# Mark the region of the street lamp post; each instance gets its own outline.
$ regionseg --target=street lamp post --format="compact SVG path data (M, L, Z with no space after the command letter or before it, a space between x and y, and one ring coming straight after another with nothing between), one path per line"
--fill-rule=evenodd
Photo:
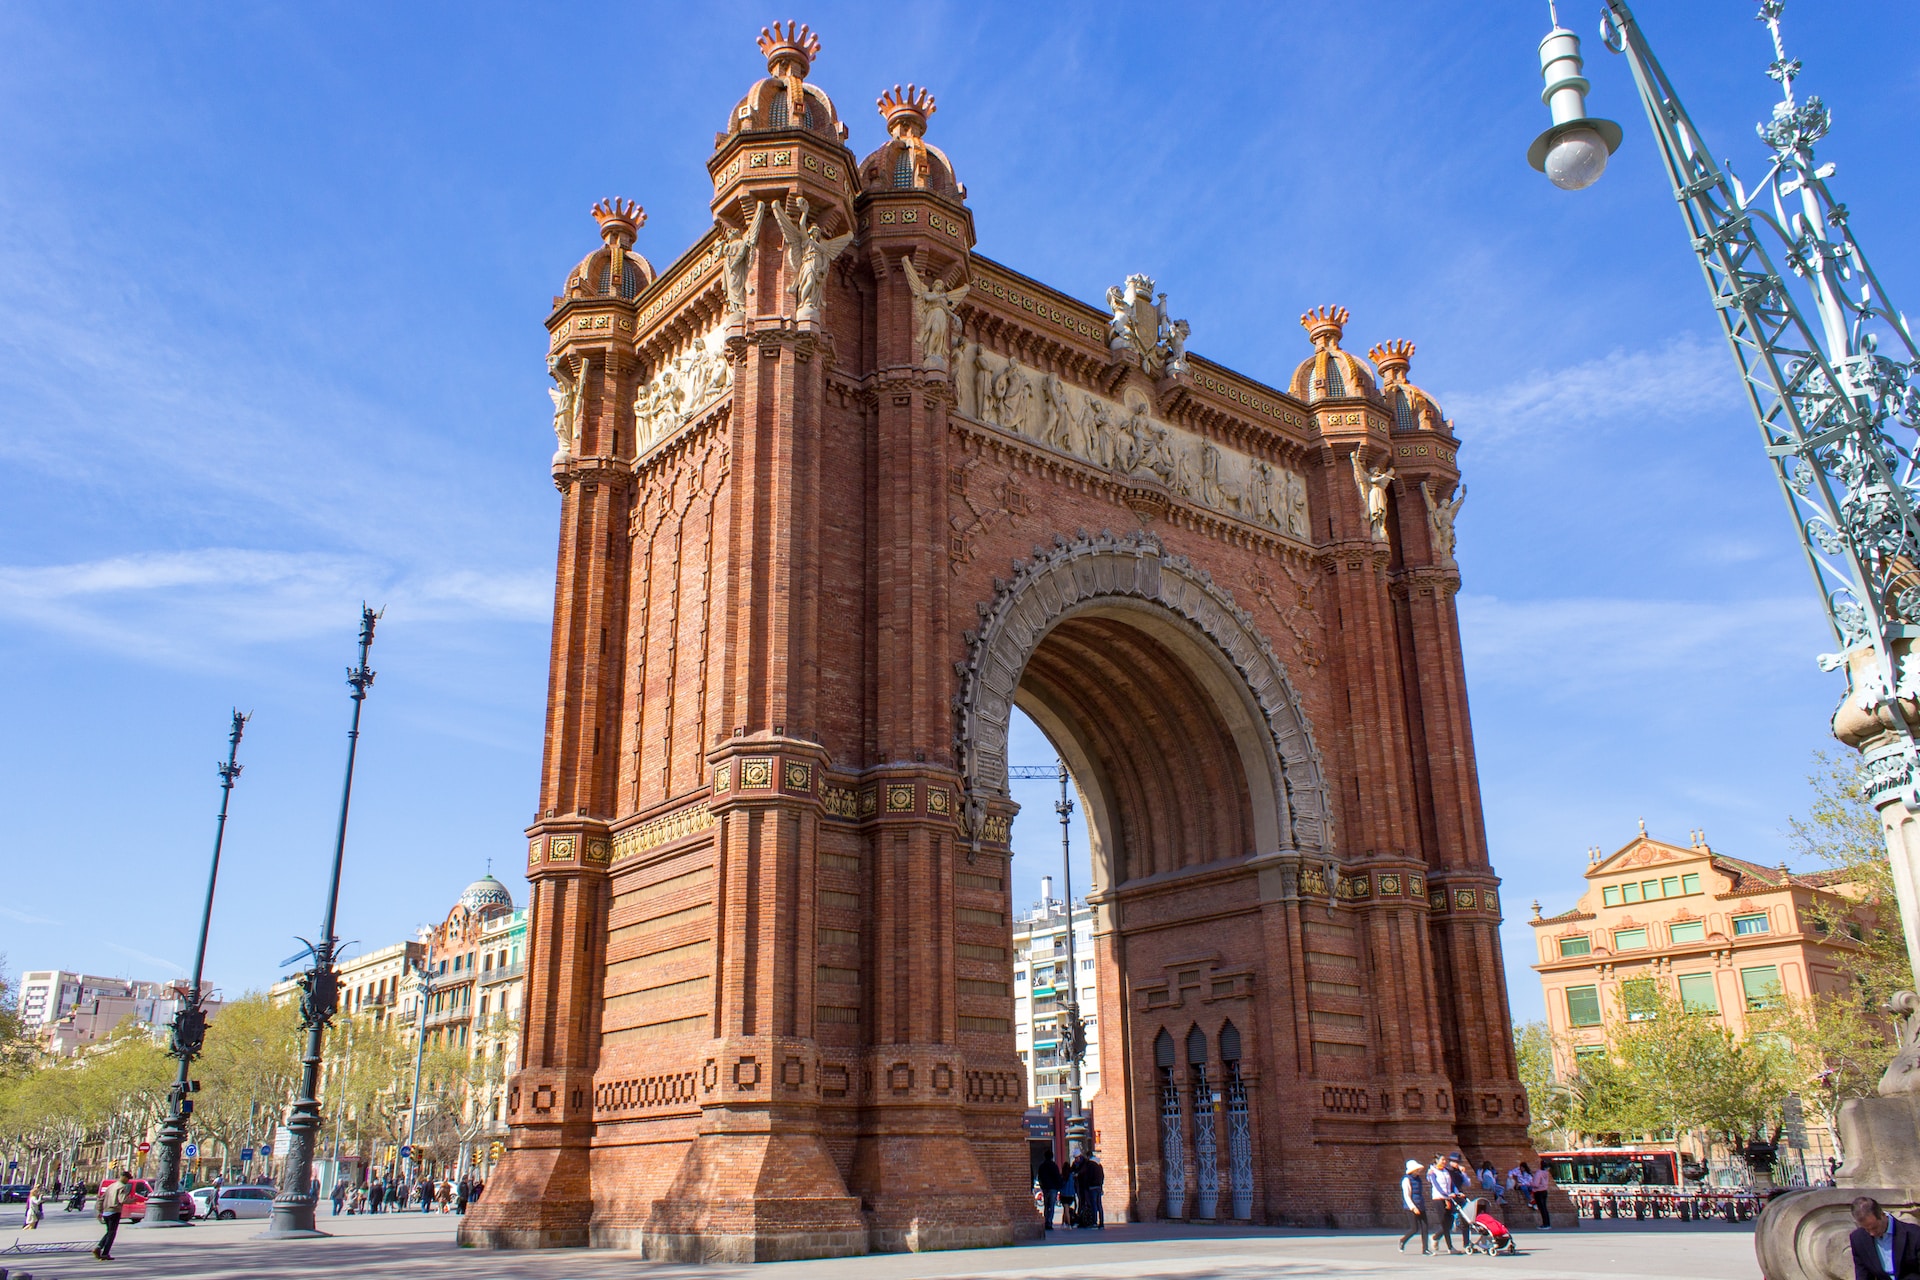
M178 1214L182 1151L193 1103L189 1096L194 1089L190 1068L204 1041L206 1018L203 1007L203 974L206 949L231 792L243 768L237 762L237 751L249 716L234 709L231 717L229 758L217 767L222 793L191 983L172 1022L170 1053L179 1060L176 1080L169 1092L169 1113L158 1134L159 1158L158 1176L142 1224L147 1227L175 1227L185 1225Z
M1802 65L1785 53L1779 23L1785 0L1760 0L1758 17L1768 26L1775 57L1768 70L1783 96L1757 131L1771 153L1769 168L1751 191L1716 163L1624 0L1604 0L1601 34L1608 47L1626 57L1700 266L1836 639L1837 651L1818 658L1823 670L1846 669L1849 689L1831 725L1837 737L1862 753L1867 794L1881 814L1915 986L1920 988L1920 666L1912 647L1920 632L1920 348L1852 232L1848 212L1826 185L1835 167L1817 163L1813 147L1830 129L1831 114L1818 96L1797 100L1793 86ZM1561 97L1583 118L1586 81L1577 78L1579 38L1556 25L1542 45L1543 72L1555 101L1555 124L1542 139L1561 129ZM1897 998L1912 1019L1920 1003L1905 994ZM1782 254L1788 274L1775 269L1769 246Z
M1920 666L1914 646L1920 635L1920 346L1854 237L1848 211L1827 186L1835 166L1816 162L1813 146L1828 133L1832 116L1819 97L1795 98L1800 62L1785 53L1779 24L1786 0L1760 0L1758 17L1768 28L1775 56L1766 73L1780 85L1781 99L1757 130L1772 156L1752 191L1716 163L1624 0L1604 0L1601 35L1608 48L1625 55L1685 226L1838 646L1818 660L1824 670L1846 669L1849 687L1831 723L1835 736L1861 753L1863 790L1880 815L1915 986L1920 988ZM1920 1091L1920 995L1902 990L1887 1005L1904 1023L1897 1052L1873 1096L1845 1102L1837 1123L1848 1158L1836 1175L1842 1190L1808 1192L1771 1202L1759 1221L1755 1244L1765 1275L1810 1275L1801 1242L1845 1231L1848 1197L1863 1187L1894 1203L1920 1195L1907 1154L1920 1146L1912 1103ZM1577 38L1556 22L1541 50L1549 97L1563 93L1578 123L1586 123ZM1529 153L1558 185L1576 190L1599 178L1599 168L1571 161L1560 175Z
M325 1029L338 1008L338 976L333 964L338 940L334 932L360 720L364 699L376 676L366 663L379 614L363 604L359 640L359 661L347 674L353 705L346 765L329 886L319 935L312 945L313 963L300 977L302 1023L307 1033L300 1089L286 1124L289 1135L288 1155L282 1166L281 1182L268 1227L258 1238L269 1239L309 1238L329 1234L316 1229L312 1171L317 1133L322 1123L317 1095Z
M414 1147L429 1000L433 989L432 979L433 953L432 937L428 933L424 966L419 975L417 982L419 1001L416 1019L416 1054L406 1136L403 1152L406 1184L411 1187L414 1181Z
M1065 1010L1068 1063L1069 1112L1068 1121L1069 1155L1090 1149L1082 1094L1082 1064L1085 1052L1085 1034L1078 1003L1078 977L1075 946L1074 900L1071 881L1070 820L1075 806L1069 792L1069 775L1063 759L1057 763L1060 798L1055 805L1061 828L1064 891L1066 903L1068 990Z

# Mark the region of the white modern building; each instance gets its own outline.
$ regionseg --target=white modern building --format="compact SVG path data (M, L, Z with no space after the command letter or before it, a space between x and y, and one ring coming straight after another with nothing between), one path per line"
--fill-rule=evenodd
M1074 971L1068 971L1068 904L1052 897L1052 877L1042 877L1042 900L1013 924L1016 1049L1026 1069L1029 1105L1044 1106L1068 1096L1068 1065L1064 1055L1065 1009L1069 990L1076 986L1088 1043L1082 1067L1082 1097L1091 1097L1100 1083L1099 1035L1092 911L1083 901L1074 904L1072 914Z
M57 1021L82 1003L98 997L131 997L135 983L129 980L52 970L48 971L26 971L21 976L18 1006L24 1029L31 1035L47 1024Z

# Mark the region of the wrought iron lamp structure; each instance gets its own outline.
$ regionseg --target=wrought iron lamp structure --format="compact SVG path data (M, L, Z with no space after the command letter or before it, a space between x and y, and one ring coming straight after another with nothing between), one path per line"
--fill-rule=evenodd
M183 1147L197 1083L191 1079L191 1064L202 1048L206 1029L203 980L204 963L231 792L244 767L237 764L237 750L250 715L232 710L229 757L216 767L221 781L221 800L192 978L173 1020L169 1052L178 1062L177 1077L168 1094L169 1111L158 1133L159 1165L143 1227L175 1227L185 1225L178 1210Z
M311 1182L317 1135L322 1122L317 1094L323 1055L324 1032L338 1009L338 975L333 963L340 944L335 929L346 833L362 706L376 675L366 663L380 613L362 605L358 663L347 672L353 706L346 765L330 880L320 932L311 946L313 963L300 977L302 1025L306 1031L300 1090L286 1123L290 1141L268 1227L258 1238L269 1239L307 1238L328 1235L315 1227L316 1196Z
M1066 1024L1063 1039L1068 1060L1068 1137L1070 1153L1091 1151L1089 1128L1084 1112L1082 1070L1086 1047L1086 1036L1078 1001L1078 971L1074 941L1073 899L1070 860L1070 820L1076 806L1069 791L1070 776L1062 759L1053 766L1010 766L1008 777L1026 779L1058 779L1061 796L1054 806L1061 825L1063 883L1066 905L1066 941L1068 977L1068 990L1063 1012Z
M1882 815L1916 986L1920 986L1920 767L1920 660L1912 648L1920 633L1920 350L1904 315L1894 307L1852 230L1849 212L1827 186L1835 166L1817 162L1813 147L1830 130L1831 114L1819 97L1794 95L1802 64L1785 53L1779 24L1785 0L1761 0L1758 15L1771 36L1775 56L1766 73L1780 85L1781 99L1756 130L1771 154L1767 171L1751 191L1714 160L1624 0L1604 0L1600 34L1608 48L1625 56L1757 424L1836 637L1837 651L1818 657L1823 670L1846 668L1850 689L1835 717L1835 733L1862 751L1870 798ZM1555 24L1541 55L1551 94L1556 74L1546 48L1570 49L1578 70L1578 38ZM1769 244L1779 253L1787 274L1776 268Z

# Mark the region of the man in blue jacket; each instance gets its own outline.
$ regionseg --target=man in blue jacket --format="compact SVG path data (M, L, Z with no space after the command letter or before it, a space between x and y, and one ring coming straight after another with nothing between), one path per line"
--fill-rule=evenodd
M1920 1228L1912 1223L1891 1218L1872 1197L1861 1196L1851 1202L1851 1213L1855 1226L1849 1241L1853 1259L1855 1280L1920 1280Z

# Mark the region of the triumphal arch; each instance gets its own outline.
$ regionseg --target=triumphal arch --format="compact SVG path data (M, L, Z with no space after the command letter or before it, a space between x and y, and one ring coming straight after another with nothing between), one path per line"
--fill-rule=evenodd
M1395 1215L1401 1159L1455 1147L1501 1166L1528 1154L1454 610L1458 443L1436 404L1408 380L1411 343L1346 350L1344 309L1312 309L1292 375L1265 383L1200 356L1152 278L1119 270L1103 305L1088 305L975 251L976 222L954 163L926 137L934 99L912 88L879 97L887 139L861 159L831 98L810 79L820 43L792 27L762 33L767 72L726 115L710 160L714 228L661 272L633 248L644 214L624 199L595 206L602 244L570 273L548 319L561 527L541 808L530 834L531 926L521 1068L509 1091L510 1150L461 1237L481 1246L638 1245L659 1258L751 1260L995 1244L1035 1235L1010 955L1008 724L1016 706L1036 719L1072 767L1093 833L1104 1076L1092 1100L1112 1215L1356 1224Z

